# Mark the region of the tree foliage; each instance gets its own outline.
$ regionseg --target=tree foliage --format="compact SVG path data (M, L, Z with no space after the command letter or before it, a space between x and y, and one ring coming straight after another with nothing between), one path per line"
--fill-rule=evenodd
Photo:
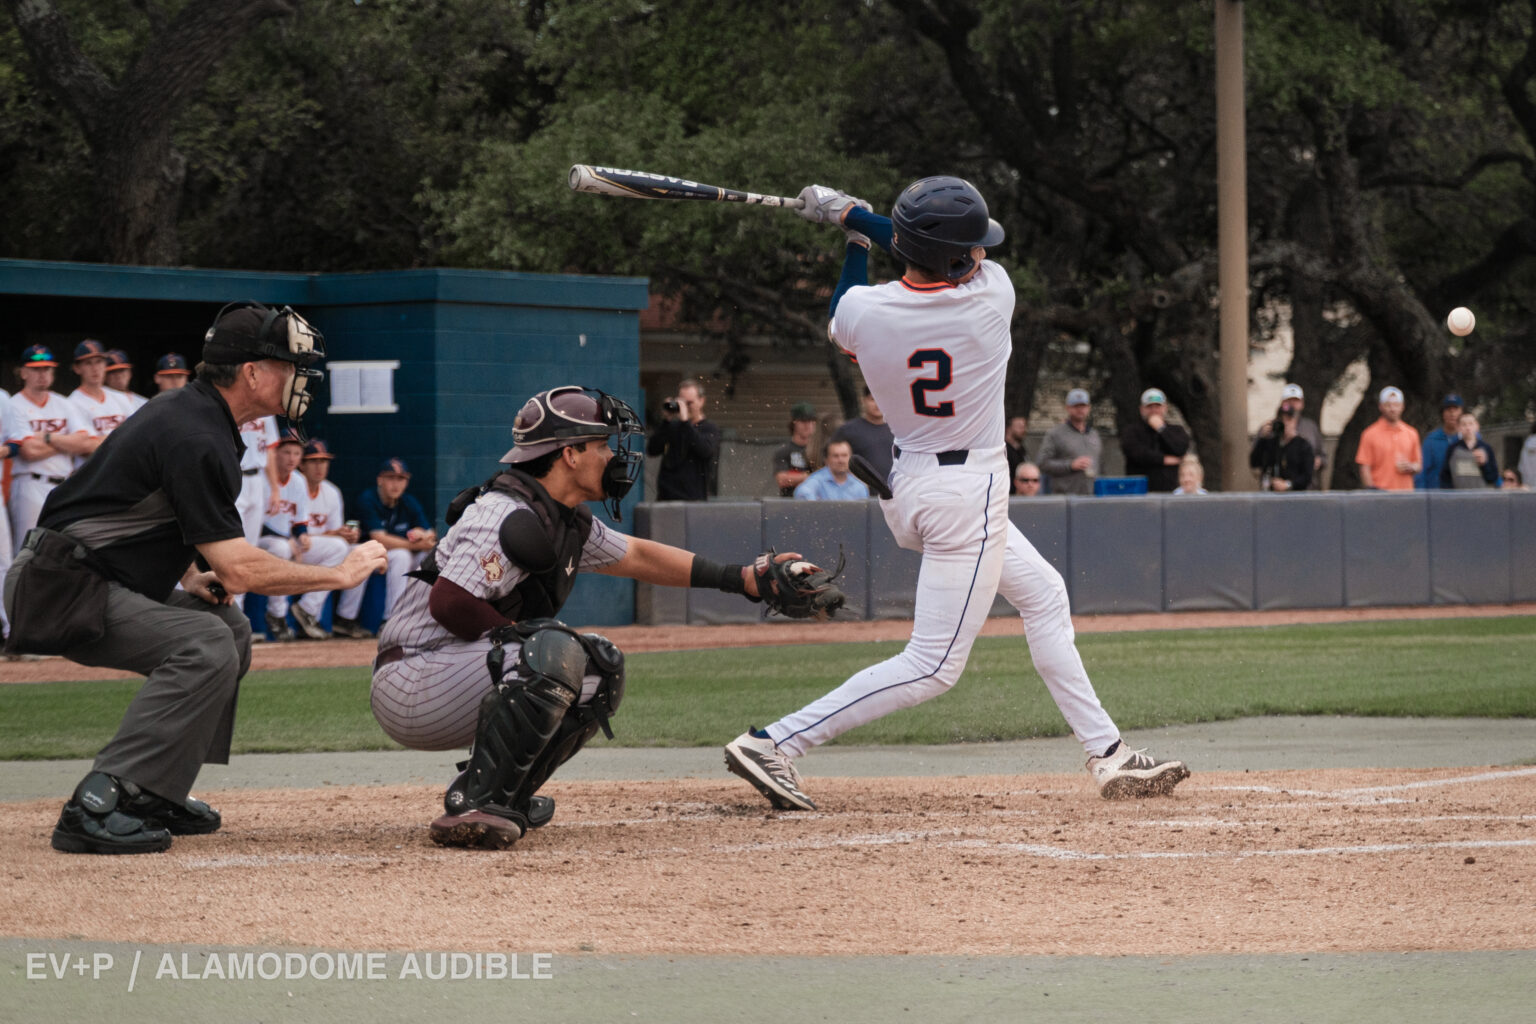
M811 0L792 5L591 0L4 0L13 20L0 29L0 173L11 200L0 219L9 256L125 259L267 269L372 269L430 264L649 276L691 321L734 342L755 333L823 353L820 326L842 245L837 234L774 211L598 200L565 189L572 162L630 166L786 195L815 180L862 195L884 210L905 180L949 172L975 180L1010 234L999 252L1020 290L1009 404L1024 410L1043 370L1072 371L1110 397L1123 424L1145 385L1162 386L1182 412L1209 462L1218 454L1213 7L1156 0ZM1531 254L1536 250L1535 0L1282 0L1245 6L1253 342L1267 344L1283 311L1296 339L1289 375L1315 396L1341 386L1353 365L1408 392L1410 417L1427 426L1442 391L1456 388L1500 418L1524 415L1536 390ZM1479 331L1460 341L1443 330L1444 312L1463 303L1478 311ZM1343 440L1335 484L1348 484L1355 438L1375 412L1367 400ZM828 357L852 411L846 367Z

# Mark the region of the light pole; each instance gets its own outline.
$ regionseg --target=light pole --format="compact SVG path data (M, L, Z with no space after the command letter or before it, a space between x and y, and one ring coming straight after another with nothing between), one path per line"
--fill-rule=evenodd
M1243 8L1241 0L1215 0L1218 232L1219 341L1219 395L1223 491L1251 490L1253 484L1247 470L1248 266L1243 45Z

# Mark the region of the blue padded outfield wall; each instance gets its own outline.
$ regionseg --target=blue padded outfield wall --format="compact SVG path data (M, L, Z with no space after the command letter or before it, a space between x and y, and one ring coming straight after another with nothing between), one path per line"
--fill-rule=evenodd
M5 386L14 391L14 369L26 345L47 343L63 361L57 388L66 392L76 385L66 366L74 345L87 336L127 350L134 362L134 389L152 396L154 361L174 349L196 364L204 331L224 303L247 299L297 308L325 334L329 360L400 360L393 378L395 413L329 414L324 393L305 422L310 435L324 438L337 454L330 473L351 509L357 495L373 485L379 463L387 457L402 457L412 469L411 491L439 524L448 501L460 488L488 478L511 443L511 423L519 407L532 393L562 384L595 385L642 409L639 387L639 312L648 305L647 280L437 269L351 274L286 274L0 260L0 295L9 328L0 360ZM583 624L610 625L633 621L633 583L584 573L567 605L566 618ZM637 485L622 511L628 528L641 488Z
M1536 492L1434 492L1398 494L1367 492L1011 499L1010 518L1066 580L1075 614L1518 602L1536 600ZM718 561L742 562L766 547L799 551L823 565L835 562L840 545L847 558L845 618L910 618L920 556L896 547L876 502L798 502L788 498L702 504L660 503L639 506L636 532L653 539L690 548ZM743 623L762 619L761 607L722 593L641 586L637 596L637 621L648 624ZM991 614L1015 614L999 597Z

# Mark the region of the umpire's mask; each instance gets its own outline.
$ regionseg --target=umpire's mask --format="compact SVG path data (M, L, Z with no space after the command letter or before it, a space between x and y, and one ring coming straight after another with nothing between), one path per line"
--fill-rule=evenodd
M324 373L313 366L325 355L323 335L288 305L275 310L254 301L226 304L206 333L202 357L204 362L219 364L239 364L261 359L275 359L295 364L295 373L286 386L283 396L283 416L302 439L302 422Z

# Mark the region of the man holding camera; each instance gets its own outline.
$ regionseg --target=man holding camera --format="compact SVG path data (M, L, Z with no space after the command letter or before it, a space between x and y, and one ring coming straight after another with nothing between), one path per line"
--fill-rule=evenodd
M657 479L656 501L705 501L715 489L715 476L721 438L719 427L704 417L705 396L702 384L693 378L679 383L676 397L663 401L663 419L647 441L647 455L662 457Z
M1309 424L1316 431L1315 423L1302 417L1302 389L1294 384L1287 384L1282 392L1282 399L1276 418L1261 427L1250 454L1250 466L1260 471L1260 490L1283 492L1307 490L1313 486L1314 474L1320 465L1314 445L1303 432L1303 422Z

